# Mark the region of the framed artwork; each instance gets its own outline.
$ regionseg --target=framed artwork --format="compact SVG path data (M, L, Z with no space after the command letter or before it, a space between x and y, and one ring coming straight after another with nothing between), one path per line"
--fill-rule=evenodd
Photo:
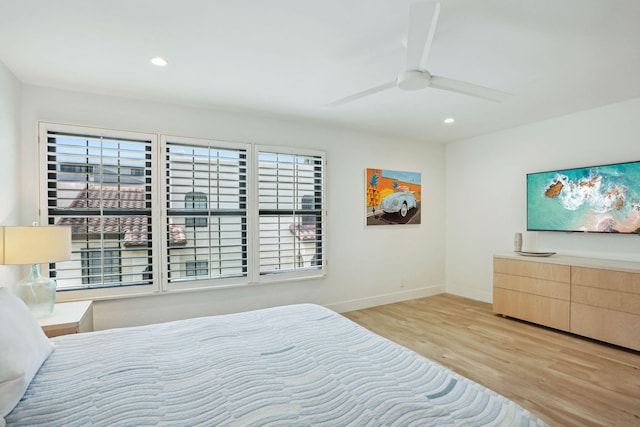
M417 172L398 171L383 169L367 168L365 186L366 202L365 213L366 225L421 224L421 174Z

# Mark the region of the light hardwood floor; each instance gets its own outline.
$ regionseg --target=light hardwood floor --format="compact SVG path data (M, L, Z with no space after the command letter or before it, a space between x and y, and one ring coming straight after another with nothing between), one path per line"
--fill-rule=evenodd
M640 352L624 349L566 333L493 314L491 304L446 294L344 313L346 317L374 332L413 350L503 395L536 414L552 426L640 426Z

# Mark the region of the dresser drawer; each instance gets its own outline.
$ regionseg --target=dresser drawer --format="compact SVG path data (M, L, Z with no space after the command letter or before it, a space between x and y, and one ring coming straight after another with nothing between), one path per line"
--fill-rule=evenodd
M494 313L505 315L558 329L569 330L570 303L569 301L498 288L494 288L493 299L493 309Z
M585 336L640 351L640 315L636 315L619 311L610 310L605 308L581 304L575 302L571 304L571 332L577 334Z
M494 272L517 276L528 277L558 282L569 283L571 278L571 267L567 265L554 264L537 262L516 260L500 258L495 257L494 260Z
M636 294L592 287L577 285L572 285L571 290L571 301L582 304L604 308L612 310L624 312L637 315L640 315L640 294Z
M559 282L528 277L511 275L503 273L494 273L493 283L494 287L543 296L565 300L570 300L570 284L565 282Z
M640 273L636 273L621 271L614 271L610 270L581 267L572 267L571 278L571 282L575 285L580 285L629 293L640 294Z

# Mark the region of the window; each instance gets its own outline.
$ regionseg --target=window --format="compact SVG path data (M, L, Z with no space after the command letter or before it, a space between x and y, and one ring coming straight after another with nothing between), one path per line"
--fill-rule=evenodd
M82 278L83 284L121 283L120 249L87 249L82 251L82 267L83 271Z
M208 261L188 261L186 264L186 276L190 277L199 276L208 276L209 272L208 271Z
M305 271L321 269L323 265L324 235L323 231L324 219L323 183L324 177L323 156L319 154L315 155L301 155L289 152L282 152L259 150L258 155L259 240L259 270L261 275L295 271Z
M245 144L42 123L40 131L43 172L41 202L45 223L72 227L72 260L50 264L49 274L57 279L61 299L83 298L146 293L267 281L287 277L296 278L323 274L325 265L324 153L305 150L283 149Z
M42 133L46 165L45 186L47 192L43 194L48 224L72 226L72 261L54 263L49 275L56 277L59 290L65 291L138 285L150 287L153 281L151 264L156 251L152 231L154 220L152 213L152 187L154 183L150 177L142 179L132 177L130 172L132 167L151 171L153 156L153 136L128 133L114 132L107 136L97 133L81 133L85 129L71 128L72 132L52 129ZM80 165L76 170L68 165Z
M184 225L185 245L179 249L169 251L167 266L168 282L173 288L190 276L189 269L185 271L183 259L193 259L206 260L208 264L207 277L214 279L248 277L247 176L247 146L220 145L207 141L179 138L169 138L165 145L165 169L166 183L167 227L174 227Z
M59 164L59 169L61 172L78 173L93 173L93 169L91 165L68 164Z
M203 215L207 215L207 197L205 193L200 193L190 192L185 195L185 209L189 210L190 208L194 213L199 212L203 214ZM199 217L188 217L184 220L187 227L207 227L207 216L201 216Z

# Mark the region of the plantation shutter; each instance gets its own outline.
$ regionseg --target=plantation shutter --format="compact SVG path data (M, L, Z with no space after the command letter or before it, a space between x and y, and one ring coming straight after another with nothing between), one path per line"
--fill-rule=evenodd
M153 281L152 260L153 256L152 227L152 140L106 137L98 135L57 132L48 130L46 140L46 187L47 222L51 225L72 226L72 260L50 264L50 275L56 278L59 291L122 286L150 285Z
M324 154L303 154L260 150L257 155L258 168L259 238L259 274L263 275L320 270L324 268L324 229L325 206L324 195Z
M48 264L47 274L57 280L60 300L94 299L283 280L320 276L326 271L325 153L317 151L112 130L41 122L39 129L40 175L40 223L72 227L72 260Z
M166 206L167 212L165 225L168 238L168 282L175 284L184 281L244 277L248 276L247 209L247 152L245 148L219 147L209 142L189 143L187 138L179 141L168 140L165 148L166 162L165 166Z

